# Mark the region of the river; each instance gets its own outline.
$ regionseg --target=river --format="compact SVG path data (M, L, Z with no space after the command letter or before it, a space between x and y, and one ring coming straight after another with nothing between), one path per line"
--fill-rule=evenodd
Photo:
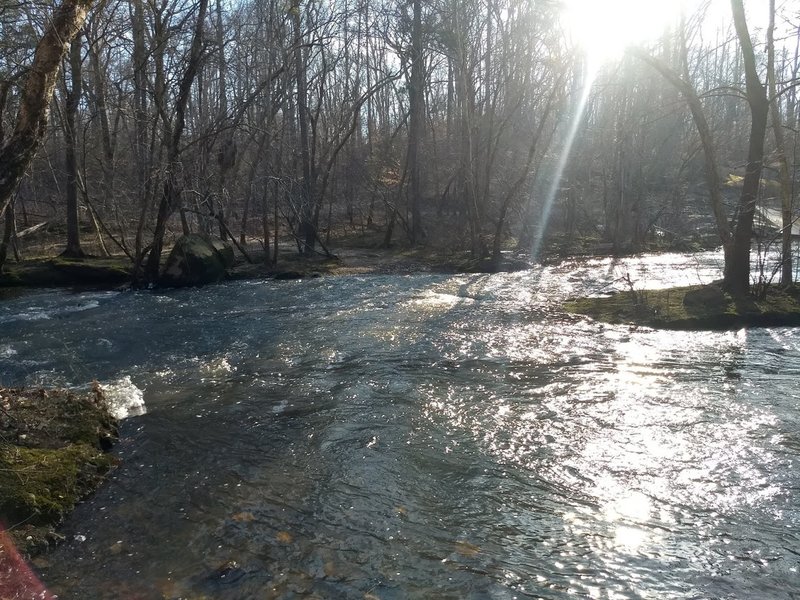
M0 302L0 383L87 385L94 377L109 386L124 420L117 449L121 462L108 484L75 511L62 530L68 541L36 563L47 589L64 599L333 598L373 600L559 598L800 598L800 468L800 378L800 331L787 327L718 332L670 332L603 324L565 314L559 304L567 297L616 289L625 273L641 288L703 282L720 277L718 254L574 260L508 274L346 276L287 282L247 281L196 289L129 293L40 291Z

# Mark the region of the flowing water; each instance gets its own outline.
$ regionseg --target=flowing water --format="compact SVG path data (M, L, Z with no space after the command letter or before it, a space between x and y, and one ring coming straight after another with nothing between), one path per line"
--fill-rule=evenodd
M193 290L130 293L42 291L0 303L0 382L7 384L85 384L95 378L112 387L118 410L136 415L125 419L117 452L122 462L108 484L72 515L62 530L68 541L37 564L44 583L62 599L293 598L393 599L630 598L800 598L800 487L799 331L790 327L716 332L668 332L601 324L565 314L558 306L567 296L608 291L628 272L638 288L694 283L719 277L719 256L706 254L573 261L512 274L343 277L290 282L240 282Z

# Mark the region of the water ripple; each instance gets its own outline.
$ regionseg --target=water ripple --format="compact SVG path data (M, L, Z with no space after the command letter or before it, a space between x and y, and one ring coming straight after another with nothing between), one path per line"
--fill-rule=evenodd
M63 529L69 539L83 535L50 555L42 577L63 598L448 598L790 598L799 596L800 418L796 411L800 337L795 329L779 328L730 332L665 332L606 325L563 314L558 304L566 297L624 287L622 276L652 288L719 278L718 254L567 261L513 274L349 277L298 282L288 286L265 282L233 283L200 290L68 297L49 292L0 304L4 334L0 358L5 383L121 381L142 390L148 413L125 421L119 451L122 462L111 483L79 508ZM26 319L39 310L51 319Z

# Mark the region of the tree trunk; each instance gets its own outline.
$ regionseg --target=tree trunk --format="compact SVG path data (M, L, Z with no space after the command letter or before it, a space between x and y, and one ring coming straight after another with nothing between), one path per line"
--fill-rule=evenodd
M12 241L15 227L14 202L8 204L5 211L4 228L2 239L0 242L0 273L2 273L2 268L6 261L7 257L8 248Z
M307 255L313 254L316 242L316 227L314 221L314 203L312 197L313 184L312 179L308 124L308 91L306 67L305 63L303 37L301 26L300 0L293 0L291 11L292 15L294 32L294 51L295 71L297 90L297 116L299 131L299 146L301 157L302 179L301 187L300 236L303 242L303 253Z
M227 176L235 161L235 144L232 131L224 134L218 153L219 176L217 182L218 218L220 238L225 239L224 228L227 187ZM216 41L218 56L219 91L218 96L218 122L224 125L228 119L227 61L226 61L223 28L224 23L222 13L222 0L216 0Z
M661 60L648 55L635 49L632 53L656 70L672 85L680 92L689 107L694 123L699 135L704 157L705 177L712 210L715 220L719 237L723 247L729 248L732 235L723 203L721 190L722 184L719 174L717 156L711 129L703 109L702 103L695 89L675 71ZM684 43L683 50L685 56L686 48Z
M82 258L84 253L81 247L78 194L77 126L76 122L79 105L82 93L82 62L81 51L82 45L79 35L72 40L69 56L70 73L71 83L66 95L64 122L66 190L66 246L61 256L73 258Z
M482 238L482 216L478 202L474 169L475 164L474 155L473 122L475 93L472 74L468 72L469 66L464 45L466 40L459 40L456 68L456 99L459 110L459 121L461 141L459 168L461 172L463 195L470 231L470 247L472 255L477 258L483 258L489 253Z
M90 64L93 75L93 88L94 100L100 125L103 156L101 165L103 176L102 196L101 203L104 207L114 203L115 167L114 163L115 153L116 131L112 134L111 125L109 120L105 66L102 62L98 45L103 44L102 40L95 37L90 38L87 33L88 48Z
M34 58L21 94L20 103L13 132L0 146L0 214L4 214L25 171L32 160L45 134L49 116L50 104L56 84L61 63L68 51L71 41L79 31L84 22L91 0L64 0L55 12L35 51Z
M500 262L504 228L506 216L512 200L518 195L524 184L531 174L531 170L538 146L551 112L554 108L562 79L560 75L554 84L546 103L530 143L524 168L506 193L501 203L492 249L492 261L498 266ZM545 151L549 148L552 137L553 129L545 141Z
M767 32L767 49L768 55L767 68L768 90L770 101L771 122L775 141L775 150L779 165L779 174L782 216L781 273L781 283L785 286L791 285L793 281L793 267L791 247L792 224L792 183L786 149L786 145L776 88L774 35L775 25L775 0L770 0L770 11L769 24Z
M133 117L135 134L134 149L136 180L140 205L139 217L135 239L135 260L134 271L138 277L139 268L144 258L144 230L150 206L150 179L147 174L149 161L147 157L148 135L148 104L147 100L148 80L147 72L148 64L148 54L145 42L145 20L143 0L132 0L129 12L131 19L131 32L133 47L134 111Z
M750 257L754 216L763 165L764 145L768 119L769 105L765 89L758 76L754 53L746 22L742 0L731 0L734 22L745 65L746 90L751 116L751 124L746 171L738 207L738 215L732 245L730 260L726 260L724 280L726 288L734 293L741 294L749 292L750 286Z
M421 175L419 152L423 128L424 112L424 82L421 13L421 0L413 0L413 11L411 61L411 71L409 91L410 116L408 146L408 160L410 180L409 190L412 220L411 227L411 243L416 245L424 236L420 207L421 185L420 179Z

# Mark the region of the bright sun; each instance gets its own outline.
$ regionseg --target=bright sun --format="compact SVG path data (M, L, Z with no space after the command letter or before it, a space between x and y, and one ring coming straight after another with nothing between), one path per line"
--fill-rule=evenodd
M683 10L696 9L700 2L696 0L565 0L562 16L564 26L573 43L583 49L589 58L596 66L619 57L628 46L655 40L669 27L677 22Z

